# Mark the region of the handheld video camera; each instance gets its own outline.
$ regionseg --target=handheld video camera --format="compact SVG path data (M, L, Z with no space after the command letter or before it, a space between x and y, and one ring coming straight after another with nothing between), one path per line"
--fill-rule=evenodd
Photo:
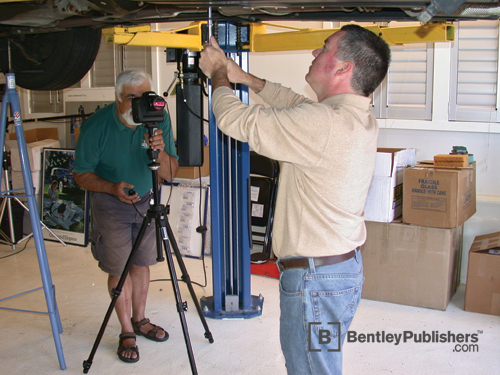
M164 121L164 113L165 101L162 97L151 91L143 92L142 96L133 98L132 101L132 114L134 122L139 123L156 123Z

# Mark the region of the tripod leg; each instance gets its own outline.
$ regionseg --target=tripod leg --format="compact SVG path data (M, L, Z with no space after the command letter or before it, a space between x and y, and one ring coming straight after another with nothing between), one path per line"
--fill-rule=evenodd
M10 198L6 196L2 201L0 212L1 212L0 217L0 221L2 223L5 211L7 207L7 212L9 223L10 237L11 238L7 239L7 235L0 230L4 236L5 240L10 241L10 244L14 250L16 244L20 240L15 238L15 234L13 220L13 215L12 206ZM4 148L4 161L3 165L4 177L3 184L6 186L4 191L8 192L10 189L9 185L8 165L6 156L5 147Z
M181 278L187 285L192 298L205 331L205 336L209 341L211 343L215 342L209 328L205 318L191 282L190 277L184 264L183 260L173 233L168 220L165 220L165 225L167 232L169 238L175 255L182 274Z
M146 230L151 220L148 216L145 216L137 237L125 266L122 274L116 287L111 291L112 300L109 306L102 324L95 341L88 359L83 362L84 373L87 374L92 364L92 362L105 330L111 316L117 300L120 295L127 276L132 265L133 260Z
M177 308L181 322L187 350L192 372L193 375L197 375L197 370L193 353L190 339L186 321L184 311L187 310L187 305L182 300L179 289L175 268L173 263L173 259L172 254L170 250L168 239L167 232L164 226L161 228L163 235L163 242L167 260L167 262L171 276L172 284L177 303ZM157 224L156 225L162 225L165 220L156 220ZM160 224L159 221L163 222Z
M163 256L162 241L163 239L161 227L159 225L155 225L156 229L156 236L157 256L157 262L162 262L165 260Z

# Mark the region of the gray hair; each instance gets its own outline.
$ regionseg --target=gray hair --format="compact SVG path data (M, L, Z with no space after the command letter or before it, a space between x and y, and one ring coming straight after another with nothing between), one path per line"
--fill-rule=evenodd
M386 76L388 70L391 57L391 52L389 47L385 41L373 32L354 24L342 26L341 30L346 33L338 40L336 56L340 61L349 61L353 63L354 67L351 84L354 91L360 95L367 96L374 92Z
M150 87L152 86L152 80L151 75L139 69L134 69L128 70L123 71L117 76L115 88L115 93L119 101L120 100L124 85L125 86L134 86L139 85L145 82L145 81L149 83Z

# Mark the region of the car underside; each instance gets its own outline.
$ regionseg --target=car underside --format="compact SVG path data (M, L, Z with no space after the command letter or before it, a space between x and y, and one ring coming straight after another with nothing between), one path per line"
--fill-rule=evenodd
M382 1L378 0L358 1L324 0L251 0L245 1L225 0L185 0L181 1L157 0L150 1L114 0L63 0L31 1L0 1L0 33L5 35L46 32L84 26L103 27L119 24L133 24L176 21L194 21L207 19L209 6L212 10L212 16L215 21L257 22L282 19L291 20L347 20L370 21L413 20L427 21L424 15L430 16L434 20L451 20L469 18L497 18L500 14L500 7L497 0L470 1L440 0L414 1L410 0Z
M352 21L375 22L404 21L454 21L466 19L498 19L500 15L499 0L470 1L458 0L436 0L418 1L402 0L394 1L290 0L249 0L245 1L225 0L142 1L120 0L47 0L32 1L16 0L0 0L0 68L4 73L10 68L16 71L18 86L34 90L53 90L66 88L79 81L91 67L99 48L102 28L120 25L125 26L164 22L208 20L209 12L214 22L224 21L240 23L271 21Z

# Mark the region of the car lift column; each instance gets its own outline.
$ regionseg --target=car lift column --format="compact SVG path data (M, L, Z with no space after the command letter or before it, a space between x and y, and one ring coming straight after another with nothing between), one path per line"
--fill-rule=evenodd
M262 314L263 296L251 296L250 283L250 267L251 227L249 215L249 189L250 173L249 148L248 144L237 141L225 135L218 129L211 107L211 90L209 90L209 120L210 160L212 255L213 269L213 297L201 297L201 305L205 316L213 318L251 318ZM248 50L241 49L242 29L235 25L226 22L217 24L216 36L221 47L244 71L248 71ZM237 85L235 93L243 103L249 103L248 87Z

